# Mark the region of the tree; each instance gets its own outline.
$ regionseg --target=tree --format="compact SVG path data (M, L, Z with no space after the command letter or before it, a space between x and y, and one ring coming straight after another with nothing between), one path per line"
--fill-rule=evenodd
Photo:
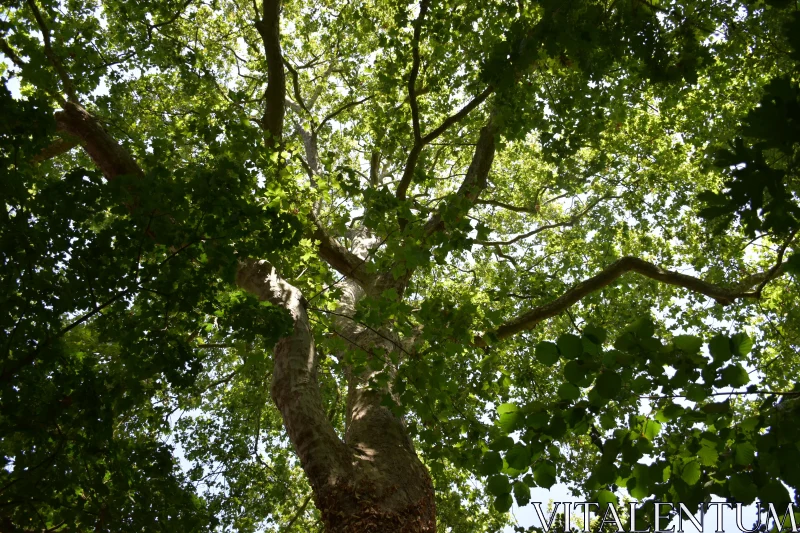
M620 487L637 499L700 503L714 494L736 501L786 503L800 483L797 425L791 423L800 388L798 269L800 107L797 4L789 1L626 1L311 2L27 0L2 7L2 214L3 352L0 369L0 521L7 531L302 530L365 532L496 531L509 521L507 510L530 501L530 486L550 487L559 479L596 501L613 502Z

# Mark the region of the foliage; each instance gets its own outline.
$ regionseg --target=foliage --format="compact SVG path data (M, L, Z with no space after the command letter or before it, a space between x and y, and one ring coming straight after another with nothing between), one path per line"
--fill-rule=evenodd
M306 478L270 396L273 345L293 328L289 313L237 289L236 268L247 258L266 258L304 295L318 351L320 394L333 428L344 436L348 375L367 373L386 406L405 419L409 435L434 480L440 531L496 531L513 522L508 509L531 503L531 489L561 482L594 501L611 501L623 488L632 499L697 503L715 495L732 500L785 503L800 486L798 417L800 318L798 306L800 186L800 13L796 1L429 1L283 2L281 43L288 86L283 144L264 140L268 64L255 22L262 7L238 1L29 0L0 7L0 164L2 205L0 231L0 529L14 531L315 531L322 526ZM53 117L77 99L139 164L141 175L106 176ZM340 330L341 280L361 268L368 274L389 273L396 284L364 296L350 319L359 326L399 340L396 352L352 346ZM347 273L326 259L318 225L348 248L362 231L374 236L374 244ZM485 134L492 139L492 170L472 184L466 182ZM633 255L658 267L637 267L594 287L589 281ZM736 295L730 298L704 294L689 277ZM543 317L506 335L519 318L539 309ZM580 287L591 288L567 305L558 299Z

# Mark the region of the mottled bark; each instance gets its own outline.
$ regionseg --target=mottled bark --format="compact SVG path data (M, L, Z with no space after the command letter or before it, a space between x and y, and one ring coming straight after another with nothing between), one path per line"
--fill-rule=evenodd
M436 530L434 495L430 477L416 454L401 421L381 404L384 392L371 392L363 385L368 376L351 376L348 398L348 427L344 442L336 433L326 415L317 380L317 356L303 296L298 289L282 279L276 270L267 262L250 260L242 263L237 276L238 285L262 299L286 309L293 319L293 332L275 345L272 397L283 418L285 427L314 493L314 500L330 533L400 532L405 533L430 533ZM127 151L80 105L68 103L56 118L61 129L79 138L83 147L108 179L123 175L139 175L143 172ZM343 310L352 310L363 293L361 283L373 290L380 290L374 278L366 275L361 264L370 246L376 244L364 235L353 237L350 251L326 236L321 247L325 256L352 277L345 278L353 291L343 305ZM362 331L355 331L355 340L370 349L386 341L380 337L371 338Z
M366 385L373 370L358 375L348 374L347 423L344 442L337 436L325 413L318 386L316 353L303 298L297 289L281 279L273 267L264 261L251 261L241 266L237 280L240 286L262 299L287 309L295 322L292 334L280 340L275 347L272 397L282 415L285 426L314 492L314 500L330 533L390 532L427 533L435 531L435 508L433 488L428 472L417 456L402 421L381 403L388 390L372 390ZM384 334L366 329L345 317L336 322L343 337L359 348L373 353L394 348L394 343ZM341 314L351 314L357 301L366 293L353 280L343 283L343 296L340 308Z
M63 110L56 113L55 118L59 129L79 139L85 150L107 179L111 180L121 175L141 175L141 170L135 161L125 149L112 137L108 133L96 119L77 103L68 102L63 105Z

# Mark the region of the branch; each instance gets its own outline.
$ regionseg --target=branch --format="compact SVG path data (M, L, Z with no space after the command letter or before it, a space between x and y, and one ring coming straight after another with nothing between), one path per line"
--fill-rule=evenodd
M39 343L36 348L30 351L22 358L16 361L12 361L11 364L0 373L0 383L4 383L8 382L23 368L33 363L40 352L54 341L98 314L121 298L131 293L131 289L127 289L118 293L105 302L58 331L55 335L49 336Z
M412 114L412 120L415 144L419 144L421 140L421 135L419 117L419 112L415 86L419 71L420 64L419 45L422 25L430 4L430 0L421 0L419 14L414 24L414 31L412 43L412 68L409 76L408 85L408 90L409 98Z
M774 273L783 266L783 258L787 248L791 244L799 230L796 230L791 233L786 241L779 250L776 263L770 270L766 272L763 280L759 284L755 292L760 296L764 288L771 278Z
M282 143L283 121L284 121L286 84L280 41L280 0L263 0L262 4L263 10L263 15L261 20L256 21L255 25L263 41L268 70L268 81L265 93L265 112L263 118L264 125L270 136L269 142L277 144Z
M236 280L238 286L255 295L262 301L267 301L283 308L291 315L293 326L292 332L278 341L274 349L274 360L271 396L282 416L287 433L294 447L315 494L323 494L332 476L344 479L352 475L352 455L348 448L337 435L325 412L317 378L317 357L313 336L301 291L282 279L274 267L267 262L247 260L240 265Z
M58 129L80 139L86 151L92 160L100 169L107 179L111 180L121 175L141 175L142 171L128 152L100 125L99 121L78 104L66 101L63 105L63 110L55 114Z
M293 84L293 89L295 98L300 107L307 113L309 112L302 97L300 90L299 75L297 71L289 62L289 61L283 58L283 63L292 76Z
M63 85L64 89L67 94L69 101L74 102L78 102L77 93L73 84L62 64L60 62L54 52L51 45L51 37L50 32L35 1L36 0L26 0L32 11L43 37L44 47L46 56L55 70Z
M381 154L378 150L374 150L371 155L370 159L369 178L370 185L373 187L377 187L379 183L380 179L380 170Z
M25 68L26 64L11 47L5 39L0 36L0 50L11 60L13 64L20 68Z
M489 205L506 209L517 212L534 214L538 214L539 210L535 208L522 207L509 204L500 201L488 199L479 199L475 201L475 204L480 205Z
M475 244L494 246L510 245L544 231L560 227L568 227L573 226L598 204L604 200L618 197L612 196L606 196L598 199L593 202L585 209L581 212L573 216L568 220L563 222L544 225L526 233L519 235L507 241L489 241L475 240Z
M435 140L453 125L457 123L465 117L476 107L486 100L493 92L494 88L489 85L484 91L474 98L455 114L448 117L443 121L441 125L425 136L422 140L423 144L428 144Z
M481 129L478 141L474 151L472 160L465 177L457 192L456 196L466 199L469 204L465 207L470 207L486 187L488 176L495 154L495 136L496 128L491 117L486 126ZM438 210L428 221L425 226L425 235L429 236L436 232L441 231L444 227L444 223Z
M425 136L415 141L415 143L410 152L406 162L405 168L396 192L396 197L401 200L405 200L407 192L412 180L417 161L422 150L425 146L436 139L449 128L467 116L470 112L484 101L493 91L493 87L489 87L480 94L474 98L455 114L445 119L441 125Z
M316 216L313 213L309 215L315 228L313 238L320 241L319 249L321 258L344 276L353 279L363 287L370 286L374 281L374 276L367 273L364 267L365 261L352 253L335 239L327 233Z
M305 510L310 502L312 498L312 494L308 494L297 511L285 527L281 529L281 533L285 533L291 531L294 525L299 518L304 514Z
M719 286L694 277L663 269L644 260L628 256L613 263L600 273L576 285L554 300L531 310L497 328L492 334L499 340L505 339L523 331L529 330L544 320L559 314L588 295L609 285L628 272L635 272L648 278L708 296L723 306L731 304L737 299L748 298L758 299L759 295L757 290L751 290L758 283L776 278L784 272L786 263L783 263L776 269L756 274L747 278L733 289ZM479 336L474 342L475 346L483 347L487 346L485 339Z
M312 130L315 135L325 124L325 123L334 118L344 111L348 109L356 106L374 97L370 95L358 100L353 101L343 105L323 118L319 125Z
M72 149L80 144L79 140L73 137L68 138L63 138L57 139L51 144L40 151L37 155L32 158L32 163L39 163L53 158L70 151Z
M183 13L186 9L194 0L186 0L182 5L179 10L170 18L158 23L152 24L148 24L149 28L154 29L158 29L164 26L169 25L175 22Z

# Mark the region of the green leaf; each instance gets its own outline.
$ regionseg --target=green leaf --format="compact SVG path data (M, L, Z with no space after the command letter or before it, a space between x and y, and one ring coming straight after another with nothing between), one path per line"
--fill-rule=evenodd
M763 503L774 503L776 509L784 510L791 500L790 495L783 483L777 479L771 479L763 486L758 491L758 498Z
M738 363L726 367L721 370L721 378L723 386L730 386L736 388L746 385L750 380L747 371Z
M731 343L733 347L734 354L743 357L747 356L750 352L752 348L753 344L753 340L745 333L738 333L733 335L731 339Z
M603 328L599 326L593 324L589 324L584 327L582 333L586 336L590 338L592 342L599 346L603 344L606 340L608 336L608 332Z
M565 400L577 400L580 396L580 390L575 386L569 383L562 383L559 387L557 392L559 397Z
M689 485L694 485L700 480L701 474L701 464L697 461L692 461L684 465L681 471L681 478Z
M712 338L709 344L709 350L715 362L720 362L730 360L732 356L732 353L730 345L730 341L727 336L720 334Z
M659 433L661 429L661 423L652 419L648 419L643 422L642 434L647 440L652 441Z
M564 375L567 380L572 383L578 383L584 379L585 375L583 366L580 362L574 360L568 362L564 367Z
M499 473L503 466L503 461L499 452L493 451L488 451L483 455L479 469L479 473L483 475L491 475Z
M606 370L597 377L595 388L600 396L607 399L612 399L618 396L622 390L622 379L618 374L612 371Z
M595 500L599 505L601 510L607 509L608 505L618 505L618 497L612 492L608 490L602 490L597 493Z
M527 447L517 443L507 452L505 459L509 466L517 470L524 471L530 466L531 455L530 451Z
M517 423L521 416L519 409L515 404L509 403L503 403L496 408L499 415L498 424L503 431L507 434L512 432L515 430Z
M738 443L734 448L735 452L735 460L737 464L742 465L748 465L752 464L755 458L755 454L756 450L754 446L749 442Z
M513 500L511 494L503 494L496 497L493 504L495 509L499 512L502 513L508 512L511 508L513 504Z
M549 366L554 365L559 359L559 355L558 346L551 342L542 342L537 345L535 354L538 361L543 364Z
M571 359L577 359L583 352L583 344L581 338L572 334L563 334L557 338L557 344L561 354L566 358Z
M795 252L790 256L786 262L786 271L795 275L800 275L800 252Z
M598 465L594 472L597 482L603 485L614 483L618 475L618 469L612 464L603 462Z
M742 473L736 473L731 476L728 481L728 487L732 496L741 503L748 505L754 501L757 496L758 489L749 475Z
M489 494L497 496L511 493L511 484L507 476L498 474L492 476L488 479L486 487Z
M540 463L534 467L533 474L534 479L539 486L550 489L549 488L556 483L556 467L551 463L546 461Z
M513 493L518 505L522 507L528 504L531 498L531 494L529 486L525 483L521 481L516 481L513 485Z
M688 354L697 354L702 346L702 339L696 336L688 335L681 335L674 337L673 342L676 348Z

